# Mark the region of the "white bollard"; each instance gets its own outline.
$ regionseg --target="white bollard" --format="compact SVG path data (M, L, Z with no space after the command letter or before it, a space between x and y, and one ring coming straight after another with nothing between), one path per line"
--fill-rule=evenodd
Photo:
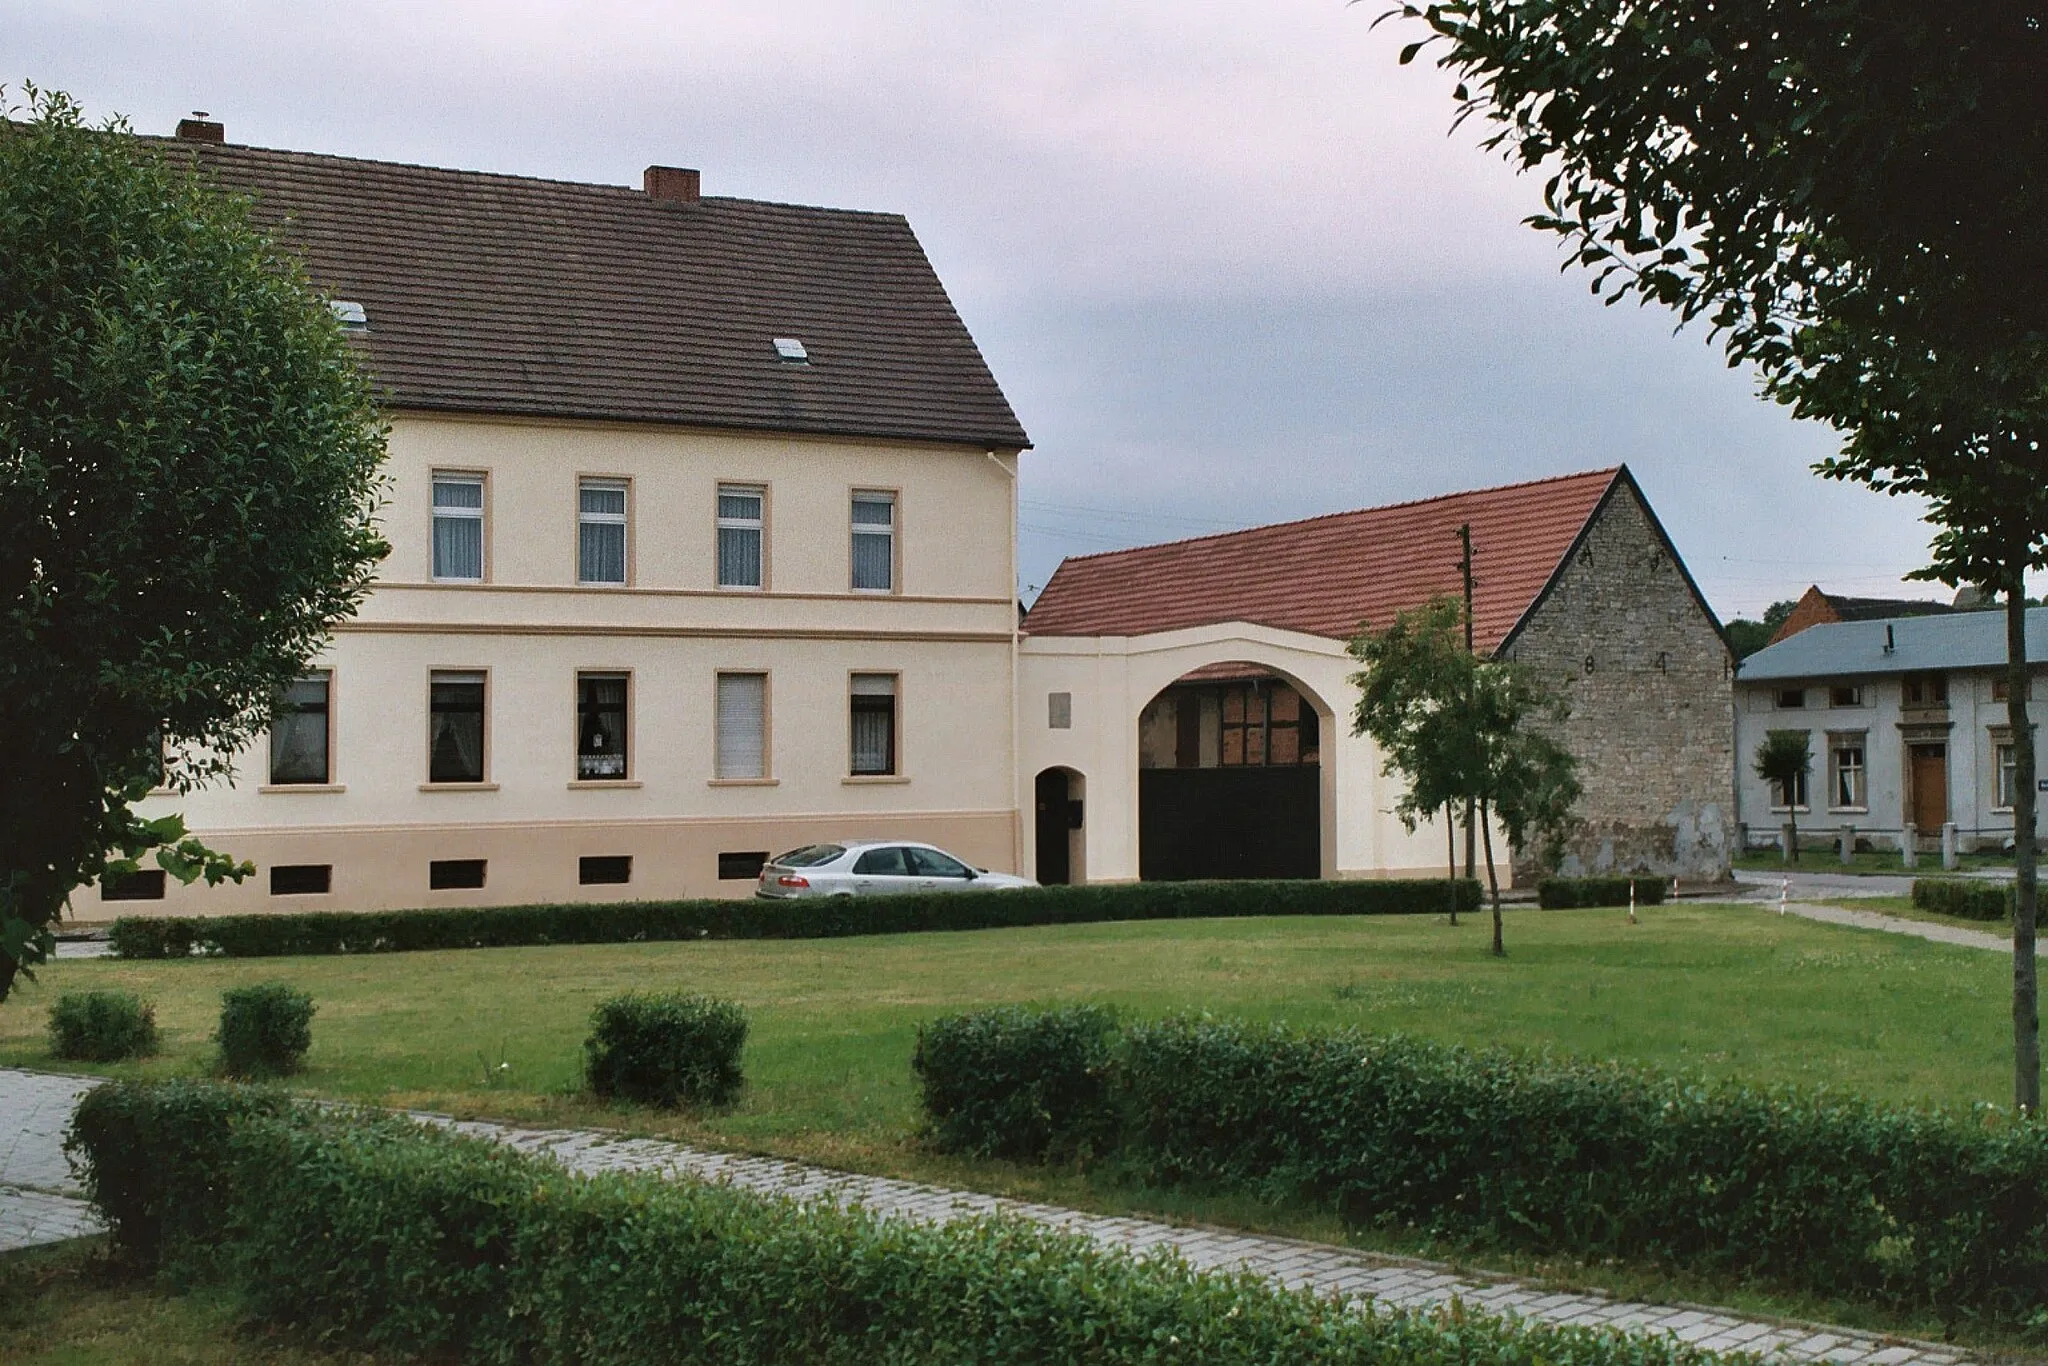
M1637 898L1633 875L1629 880L1629 892L1628 923L1633 925L1638 923L1636 907Z
M1780 915L1786 915L1789 899L1789 877L1785 877L1781 882Z
M1959 853L1958 828L1955 822L1947 822L1942 826L1941 841L1941 855L1943 868L1947 871L1956 871L1959 866Z

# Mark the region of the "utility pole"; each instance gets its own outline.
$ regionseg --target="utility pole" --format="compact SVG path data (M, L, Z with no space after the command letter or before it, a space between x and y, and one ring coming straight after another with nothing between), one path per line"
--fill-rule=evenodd
M1458 533L1462 551L1459 566L1462 580L1465 642L1468 655L1475 654L1473 613L1474 591L1473 559L1470 523L1461 524ZM1464 822L1465 846L1465 877L1470 878L1476 877L1475 803L1468 797L1466 804Z

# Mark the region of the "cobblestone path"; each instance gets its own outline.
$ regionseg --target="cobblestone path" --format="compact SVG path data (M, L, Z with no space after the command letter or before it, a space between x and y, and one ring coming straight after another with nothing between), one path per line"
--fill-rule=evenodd
M704 1151L669 1142L571 1130L534 1130L418 1114L419 1119L554 1159L579 1172L644 1172L672 1178L723 1181L744 1189L864 1207L878 1214L935 1223L996 1213L1019 1216L1141 1253L1171 1247L1196 1268L1247 1270L1298 1287L1406 1308L1443 1304L1455 1297L1474 1307L1551 1323L1599 1326L1651 1334L1669 1333L1705 1349L1756 1353L1787 1361L1842 1363L1846 1366L1960 1366L1969 1358L1955 1349L1840 1329L1751 1319L1725 1310L1621 1301L1593 1293L1554 1293L1506 1278L1451 1271L1438 1265L1295 1240L1107 1216L886 1178L853 1175L781 1160ZM68 1170L60 1144L73 1107L96 1079L0 1069L0 1251L94 1233L100 1226Z

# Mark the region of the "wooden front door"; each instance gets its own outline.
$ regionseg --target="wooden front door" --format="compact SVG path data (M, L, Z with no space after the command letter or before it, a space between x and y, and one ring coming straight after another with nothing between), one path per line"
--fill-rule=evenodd
M1915 744L1910 747L1910 771L1911 803L1913 824L1922 835L1938 835L1949 814L1946 763L1946 746L1942 744Z

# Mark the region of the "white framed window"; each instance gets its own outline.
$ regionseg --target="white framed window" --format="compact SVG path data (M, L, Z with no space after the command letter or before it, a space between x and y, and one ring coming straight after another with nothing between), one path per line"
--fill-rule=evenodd
M1805 810L1809 808L1809 774L1802 772L1793 779L1790 800L1783 784L1774 780L1771 784L1772 804L1775 809L1784 810L1790 808Z
M1837 708L1856 708L1863 706L1863 688L1859 685L1835 685L1830 690L1830 706Z
M715 775L718 780L739 781L768 778L767 675L760 673L720 672L716 678L715 711Z
M1857 733L1829 737L1830 806L1837 809L1862 809L1868 807L1865 734Z
M576 778L580 781L624 780L628 778L628 711L629 675L618 672L580 672L576 675L578 744Z
M321 670L297 681L287 690L283 706L272 720L269 736L269 783L275 786L298 785L328 785L331 781L330 673Z
M1779 688L1775 694L1775 704L1778 709L1803 709L1806 704L1806 691L1802 688Z
M764 534L766 490L759 486L720 484L717 489L716 524L717 586L722 589L759 589L764 587Z
M444 582L482 582L485 577L485 475L473 473L435 472L432 477L432 499L431 578Z
M578 583L585 585L621 586L628 582L628 482L618 479L582 478L578 486Z
M1996 780L1995 808L2010 811L2014 805L2017 788L2017 769L2014 744L2008 742L1994 744Z
M851 586L855 591L888 592L894 591L896 494L883 491L855 491L851 503Z
M896 674L859 673L852 675L850 705L851 737L850 773L855 776L890 776L897 772L898 724L898 678Z

